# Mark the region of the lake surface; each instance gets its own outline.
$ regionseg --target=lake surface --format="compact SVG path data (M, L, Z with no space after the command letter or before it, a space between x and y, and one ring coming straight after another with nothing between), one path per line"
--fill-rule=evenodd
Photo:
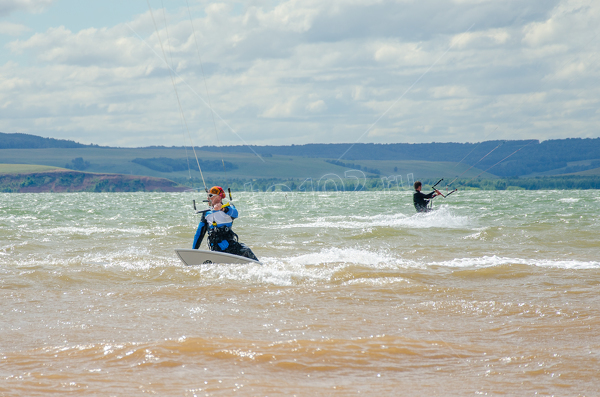
M390 192L234 193L234 201L241 214L233 226L242 241L251 247L264 265L208 265L188 267L179 262L173 248L190 248L199 219L190 204L203 198L195 193L132 193L0 194L0 396L72 395L251 396L284 395L369 396L478 395L598 395L600 378L600 191L508 191L460 192L435 200L436 212L416 215L410 192Z

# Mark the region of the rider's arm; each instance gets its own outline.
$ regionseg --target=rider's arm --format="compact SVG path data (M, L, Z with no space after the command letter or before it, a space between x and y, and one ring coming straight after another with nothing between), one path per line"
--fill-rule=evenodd
M425 199L430 199L434 197L436 195L436 191L433 191L427 194L423 194Z
M207 231L207 225L205 219L203 218L199 224L198 228L195 235L193 245L193 249L199 249L200 246L205 235Z

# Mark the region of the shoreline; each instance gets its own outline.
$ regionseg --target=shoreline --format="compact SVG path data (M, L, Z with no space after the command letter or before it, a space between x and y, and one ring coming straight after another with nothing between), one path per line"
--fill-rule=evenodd
M91 173L57 168L32 172L22 172L0 173L0 192L7 193L54 193L77 192L182 192L191 189L165 178L134 175L99 173Z

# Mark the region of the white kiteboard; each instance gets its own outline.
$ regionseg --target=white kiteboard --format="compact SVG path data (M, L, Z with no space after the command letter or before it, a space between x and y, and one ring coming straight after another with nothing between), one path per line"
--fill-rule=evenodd
M222 252L210 251L191 249L183 249L177 248L175 251L184 264L189 266L207 264L263 264L261 262L245 257Z

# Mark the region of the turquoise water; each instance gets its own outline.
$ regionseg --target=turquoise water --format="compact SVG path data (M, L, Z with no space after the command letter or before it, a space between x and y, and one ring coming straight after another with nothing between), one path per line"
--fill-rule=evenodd
M190 248L199 217L193 213L191 201L203 199L194 193L44 194L0 194L0 266L2 298L0 332L0 395L39 395L68 392L97 395L130 395L148 393L163 395L386 395L442 395L489 394L594 395L599 388L600 271L600 191L511 191L461 192L435 200L435 212L416 215L410 192L389 192L233 193L240 217L233 226L241 241L250 246L264 265L241 266L207 265L188 268L177 259L173 248Z

